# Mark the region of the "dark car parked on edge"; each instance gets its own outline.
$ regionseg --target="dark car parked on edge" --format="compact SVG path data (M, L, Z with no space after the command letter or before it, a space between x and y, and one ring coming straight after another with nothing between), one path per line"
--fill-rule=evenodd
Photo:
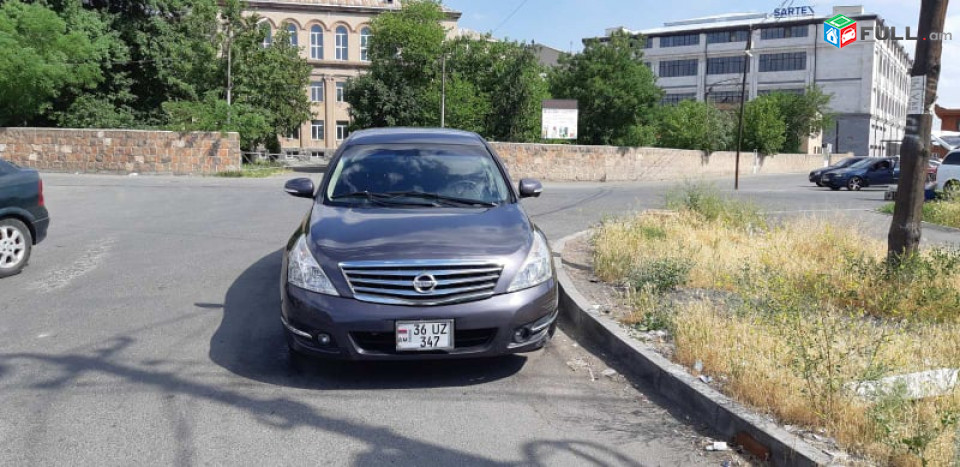
M291 195L314 199L313 206L286 246L281 274L282 319L290 349L296 354L348 359L401 359L478 357L530 351L540 348L553 336L558 310L558 287L551 252L544 234L534 225L519 202L521 198L539 196L543 188L537 180L523 179L515 190L501 160L478 134L451 130L395 128L358 131L341 145L317 189L309 178L290 180L284 189Z
M850 191L856 191L868 186L878 186L894 184L898 181L900 172L899 157L875 158L870 156L848 167L824 173L821 178L821 183L835 191L845 186Z
M824 186L821 181L822 175L827 172L848 167L861 160L866 159L866 157L859 156L855 157L844 158L835 164L811 171L808 178L810 182L815 184L820 187Z
M0 160L0 277L6 277L19 273L28 263L33 246L45 238L49 222L49 216L44 204L42 180L36 170L21 168L9 162Z

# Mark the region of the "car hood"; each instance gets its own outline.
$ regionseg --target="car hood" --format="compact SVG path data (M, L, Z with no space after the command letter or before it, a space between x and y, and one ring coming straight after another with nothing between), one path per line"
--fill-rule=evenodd
M311 214L309 232L311 249L318 259L334 262L376 260L473 259L496 259L511 262L507 257L522 261L530 247L534 228L519 204L508 204L486 209L362 207L327 206L317 203Z

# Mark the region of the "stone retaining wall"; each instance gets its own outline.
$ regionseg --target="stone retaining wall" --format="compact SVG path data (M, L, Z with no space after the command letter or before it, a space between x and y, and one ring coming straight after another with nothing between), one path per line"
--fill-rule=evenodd
M529 177L555 181L619 181L678 180L692 178L726 176L735 173L735 152L716 152L705 158L702 151L656 148L626 148L622 147L505 143L490 143L507 165L514 179ZM779 154L759 158L755 173L762 174L793 173L806 172L824 165L823 155L791 154ZM746 176L754 173L754 153L743 152L740 161L740 174ZM848 155L834 155L834 160Z
M240 169L240 158L239 135L235 133L119 130L34 128L0 128L0 157L22 166L48 171L92 173L189 174L210 174L223 171Z

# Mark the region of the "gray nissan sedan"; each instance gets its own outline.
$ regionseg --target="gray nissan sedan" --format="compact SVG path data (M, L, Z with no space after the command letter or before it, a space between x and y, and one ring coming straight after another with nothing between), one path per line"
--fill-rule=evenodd
M336 152L318 188L307 178L290 180L284 188L289 194L314 200L310 211L286 245L281 275L282 321L290 348L295 354L346 359L381 360L482 357L530 351L541 348L555 332L558 307L558 288L551 250L543 233L533 224L518 200L541 195L542 187L537 180L523 179L514 189L503 162L478 134L453 130L398 128L359 131L351 135Z

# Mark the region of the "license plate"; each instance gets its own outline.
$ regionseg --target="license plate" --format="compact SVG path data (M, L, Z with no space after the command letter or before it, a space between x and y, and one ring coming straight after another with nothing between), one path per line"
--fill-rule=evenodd
M454 348L453 334L454 330L454 320L433 320L429 321L396 321L396 351L417 351L450 350Z

